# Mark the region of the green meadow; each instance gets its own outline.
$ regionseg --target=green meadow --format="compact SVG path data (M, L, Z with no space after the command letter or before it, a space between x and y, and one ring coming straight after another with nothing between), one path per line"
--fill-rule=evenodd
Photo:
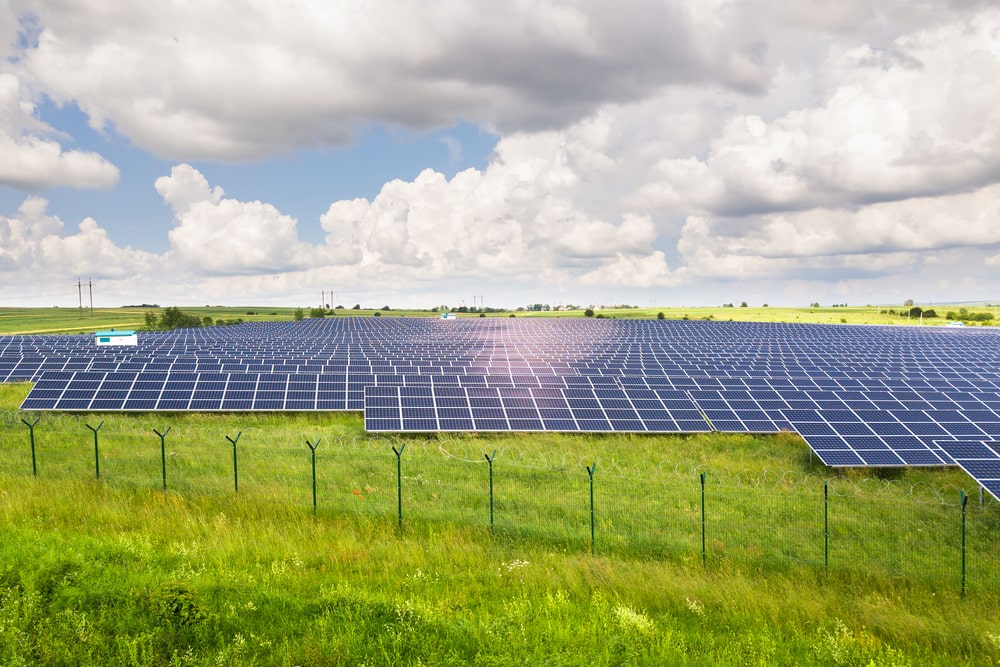
M594 308L594 317L626 319L656 319L660 313L667 319L810 323L819 324L872 324L926 326L944 326L948 311L959 313L963 307L971 315L993 316L986 324L1000 324L1000 316L995 305L921 305L922 310L934 310L937 317L921 318L908 316L909 306L881 305L795 308L783 307L708 307L702 306L676 307ZM142 329L145 325L145 316L149 311L159 315L164 308L97 308L92 311L88 308L20 308L0 307L0 335L17 334L55 334L84 333L111 328L126 329ZM220 306L179 306L184 313L216 322L292 321L295 315L296 307ZM439 317L439 311L423 310L359 308L348 307L327 311L329 317L388 316L417 317ZM507 311L483 313L485 317L508 317L585 318L585 308L572 310L526 311ZM480 313L457 313L457 317L479 317ZM311 309L307 307L302 309L308 318Z
M818 465L798 436L699 435L675 436L532 434L377 437L364 433L361 414L27 414L17 411L29 385L0 385L0 665L981 665L1000 661L1000 506L974 493L966 506L965 559L959 493L976 485L958 470L834 471ZM36 419L34 468L27 425ZM311 452L306 442L316 445L315 510Z

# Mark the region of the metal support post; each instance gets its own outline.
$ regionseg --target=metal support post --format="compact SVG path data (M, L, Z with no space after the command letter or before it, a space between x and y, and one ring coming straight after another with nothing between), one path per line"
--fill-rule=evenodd
M305 441L311 452L312 474L312 490L313 514L315 515L317 511L317 493L316 470L316 449L319 445L322 439L318 439L315 444L311 443L307 440Z
M98 436L98 432L104 424L103 419L96 428L87 424L84 425L93 432L94 440L95 470L96 479L100 479L99 453Z

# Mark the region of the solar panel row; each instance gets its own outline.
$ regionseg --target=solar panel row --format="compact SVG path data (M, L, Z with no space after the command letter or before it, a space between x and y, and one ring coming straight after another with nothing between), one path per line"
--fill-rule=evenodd
M733 432L798 431L827 465L939 465L953 462L943 443L1000 436L1000 335L992 330L672 321L472 319L452 321L384 317L269 323L142 334L137 349L96 348L89 336L0 337L0 381L36 380L37 384L22 407L26 409L90 410L365 410L369 430L527 430L673 432L714 430Z
M365 389L365 413L366 429L372 431L547 431L705 432L712 429L693 401L683 392L675 390L627 390L623 388L547 387L417 387L371 386Z
M938 443L954 462L974 478L995 497L1000 499L1000 440L975 440L942 440Z

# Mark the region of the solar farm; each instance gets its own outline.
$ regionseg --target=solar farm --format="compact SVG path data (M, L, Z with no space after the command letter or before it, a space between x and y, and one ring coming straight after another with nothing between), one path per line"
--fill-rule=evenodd
M893 327L688 321L473 318L450 320L381 317L316 319L158 332L140 332L138 346L96 346L91 335L0 337L0 381L35 383L20 408L33 411L121 412L204 411L363 411L369 432L473 432L798 433L822 462L831 467L961 466L994 496L1000 497L1000 387L1000 333L985 328Z

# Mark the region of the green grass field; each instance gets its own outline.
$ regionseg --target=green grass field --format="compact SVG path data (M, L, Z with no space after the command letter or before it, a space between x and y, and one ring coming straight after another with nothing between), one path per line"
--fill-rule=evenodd
M959 307L951 305L922 306L936 311L938 317L921 320L907 317L905 307L900 305L877 306L810 308L718 307L661 307L595 310L595 316L624 319L655 319L661 311L667 319L696 319L833 324L871 324L925 326L944 326L947 311L959 312ZM94 309L93 316L89 309L59 308L0 308L0 334L48 334L92 332L113 327L123 329L143 327L146 311L159 313L163 309L123 308ZM295 308L244 306L180 306L183 312L200 318L209 317L213 320L274 321L289 321L293 319ZM439 313L428 310L407 310L337 309L332 317L372 316L377 312L386 316L419 317L437 317ZM584 318L584 309L568 311L528 311L489 313L486 317L511 317ZM967 306L968 312L994 315L993 324L1000 324L1000 314L995 306ZM479 317L476 313L459 313L458 317Z
M575 665L792 665L980 665L1000 661L1000 506L974 498L968 507L966 595L962 597L960 490L975 485L957 470L912 470L879 476L860 470L838 475L814 462L797 436L449 435L385 438L366 435L360 414L24 414L16 411L29 386L0 384L0 664L251 665ZM314 516L308 439L317 447L317 510ZM33 476L29 432L20 419L35 419L37 477ZM494 454L494 524L490 528L489 455ZM705 473L705 546L703 563L700 473ZM594 519L591 525L588 466L594 465ZM166 492L158 432L165 430ZM828 486L828 542L824 530L824 481ZM237 437L237 473L229 440ZM92 431L99 423L97 461Z

